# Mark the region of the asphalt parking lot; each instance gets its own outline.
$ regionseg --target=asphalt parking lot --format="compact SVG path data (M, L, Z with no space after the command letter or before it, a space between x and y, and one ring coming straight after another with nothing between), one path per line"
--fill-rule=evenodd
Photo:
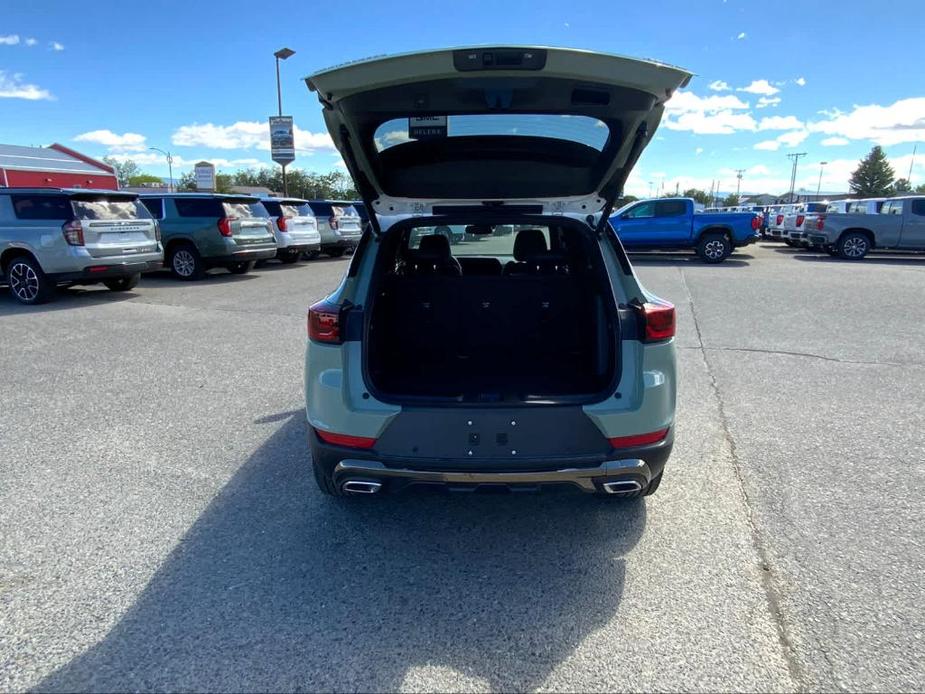
M644 502L614 503L577 495L328 499L317 492L309 470L302 390L305 308L338 282L347 260L324 260L293 266L269 265L245 277L220 274L187 285L157 275L123 296L92 288L68 290L53 303L33 309L0 297L3 390L0 425L0 690L641 690L922 690L925 686L923 502L925 451L925 258L875 256L856 264L760 243L713 267L684 255L634 257L644 283L679 306L680 397L675 450L659 493Z

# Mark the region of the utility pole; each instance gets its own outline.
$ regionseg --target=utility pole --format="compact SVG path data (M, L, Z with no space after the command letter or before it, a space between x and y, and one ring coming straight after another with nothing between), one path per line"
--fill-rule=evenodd
M917 149L917 143L914 147L910 164L909 173L907 177L907 182L908 180L911 190L912 175Z
M736 169L737 178L736 201L738 205L740 195L740 191L741 183L745 169Z
M828 164L827 160L820 162L820 169L816 195L817 201L820 195L821 187L821 182L823 171L824 166Z
M793 162L789 198L791 205L794 201L794 193L797 170L798 162L800 158L806 156L806 151L801 153L792 153L786 154Z

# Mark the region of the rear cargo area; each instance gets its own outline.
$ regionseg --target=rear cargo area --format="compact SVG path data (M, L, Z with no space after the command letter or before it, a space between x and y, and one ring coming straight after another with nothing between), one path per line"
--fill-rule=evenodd
M503 263L496 258L472 256L450 257L448 243L422 263L400 263L381 277L370 317L367 345L367 375L377 392L388 399L419 398L456 402L509 403L590 397L610 386L615 370L614 346L617 329L611 302L605 301L604 288L587 258L562 256L550 263L551 254L543 252L543 263L522 254L523 263ZM479 241L488 248L494 239Z

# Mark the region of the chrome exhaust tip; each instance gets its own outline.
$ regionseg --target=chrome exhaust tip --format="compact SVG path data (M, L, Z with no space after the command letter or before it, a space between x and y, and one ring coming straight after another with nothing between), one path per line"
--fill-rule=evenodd
M624 494L629 494L641 491L643 486L636 480L618 480L616 481L603 482L602 487L606 493L615 495Z
M343 492L350 494L376 494L381 490L382 484L376 481L362 480L347 480L340 485Z

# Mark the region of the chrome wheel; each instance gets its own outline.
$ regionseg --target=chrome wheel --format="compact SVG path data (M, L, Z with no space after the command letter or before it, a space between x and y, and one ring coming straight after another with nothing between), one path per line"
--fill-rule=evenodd
M843 247L843 252L846 257L853 258L862 258L866 253L868 249L868 243L863 237L853 236L845 240Z
M722 258L725 254L726 249L723 241L716 239L707 242L704 247L704 255L711 260L717 260Z
M184 277L193 277L196 267L196 260L190 251L186 249L180 249L173 254L172 261L172 266L177 275Z
M31 266L26 263L13 261L9 269L9 282L12 293L21 301L25 303L30 303L36 300L40 292L40 281L38 275Z

